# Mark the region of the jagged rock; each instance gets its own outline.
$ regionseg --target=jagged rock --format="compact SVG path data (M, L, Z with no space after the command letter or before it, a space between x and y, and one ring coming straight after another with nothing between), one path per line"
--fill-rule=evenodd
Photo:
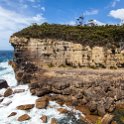
M54 118L51 119L51 124L58 124L57 120Z
M40 90L42 91L36 91L36 95L39 97L41 97L47 94L51 93L51 91L49 89L45 88L45 89Z
M114 98L108 97L106 99L105 108L108 112L111 106L114 102ZM114 109L114 108L113 107L113 109Z
M103 103L104 102L99 102L101 103L97 104L97 111L99 116L104 116L106 112L105 111L105 107Z
M58 82L54 84L54 88L58 90L63 90L69 87L70 85L70 84L66 82L58 83Z
M16 115L17 113L16 112L12 112L8 117L11 117Z
M0 79L0 89L9 87L6 80Z
M84 90L84 96L86 96L89 101L93 98L97 98L97 93L96 95L93 88L89 88L89 89Z
M34 106L34 104L24 104L26 105L22 105L15 107L19 110L28 110L33 108Z
M23 121L29 120L31 117L27 114L25 114L21 116L18 118L18 121L22 122Z
M49 100L48 102L48 98L44 97L40 97L42 98L37 99L35 103L36 107L36 108L41 109L45 109L47 107Z
M25 89L15 89L13 92L14 94L19 93L25 92Z
M94 113L97 109L97 103L94 101L90 101L89 105L88 105L90 112Z
M120 110L124 110L124 103L119 103L116 105L116 109Z
M108 114L104 115L104 116L101 121L101 124L111 124L112 120L114 116L115 115Z
M7 88L7 89L4 93L4 97L7 97L13 94L13 90L11 88Z
M47 123L47 116L45 115L41 115L43 116L39 119L41 119L43 123Z
M83 93L79 92L80 93L76 94L76 98L79 99L83 98Z
M61 107L64 103L64 100L58 99L57 98L56 103L59 104Z
M67 110L63 108L59 108L56 110L60 112L60 114L64 114L68 113L68 110Z

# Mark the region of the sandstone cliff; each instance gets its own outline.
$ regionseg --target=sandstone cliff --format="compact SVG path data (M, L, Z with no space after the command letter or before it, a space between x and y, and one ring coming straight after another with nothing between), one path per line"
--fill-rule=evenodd
M124 55L123 44L119 46L120 39L122 40L122 36L114 37L115 29L113 35L109 39L105 45L106 40L102 40L96 43L95 40L91 41L91 39L88 41L85 40L81 42L74 40L82 35L78 35L71 31L67 32L69 35L64 38L56 38L58 37L62 37L66 35L64 31L64 33L58 28L54 30L59 32L58 33L54 32L53 27L48 30L45 26L40 33L38 27L35 26L34 30L28 29L14 35L10 38L10 42L14 48L14 57L13 62L10 62L15 72L16 78L19 84L29 83L30 90L33 95L42 96L52 94L54 99L60 101L70 102L72 106L80 105L83 106L87 106L91 113L102 116L107 112L112 112L115 108L117 103L124 100L124 69L123 71L124 65ZM101 37L105 39L107 35L103 33L97 36L105 35ZM82 36L86 37L90 36L87 31L87 36ZM77 26L76 31L81 28ZM95 35L91 30L93 38ZM112 43L108 45L111 39ZM118 40L119 42L113 41L114 40ZM93 27L96 28L102 28L100 27ZM71 35L73 35L73 40L72 39ZM52 29L52 32L48 31ZM52 37L54 33L55 37ZM62 36L59 34L63 33ZM101 33L97 31L96 33ZM47 37L48 33L50 35ZM84 26L84 30L86 30Z
M85 105L89 107L89 109L92 113L97 114L103 116L106 112L110 112L114 110L116 102L124 99L124 93L123 95L124 90L123 86L124 78L123 70L121 71L115 70L117 71L106 70L100 69L102 70L93 70L88 68L118 68L123 67L124 61L124 51L120 51L119 48L112 49L108 49L103 46L103 47L94 46L94 47L87 46L83 46L82 44L60 40L52 39L45 39L23 38L25 37L20 38L13 35L10 40L10 41L14 48L14 61L10 63L13 67L19 84L30 83L30 89L31 93L38 96L42 96L51 93L56 95L56 99L61 99L67 101L71 101L72 105L77 104Z

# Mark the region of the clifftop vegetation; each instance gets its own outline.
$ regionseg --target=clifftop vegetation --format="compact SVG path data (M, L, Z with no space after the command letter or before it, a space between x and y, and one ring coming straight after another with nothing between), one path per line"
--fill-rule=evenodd
M34 24L31 26L24 29L19 32L15 33L13 36L23 37L30 38L50 38L64 40L69 41L78 42L84 45L88 45L93 46L95 45L102 46L104 45L108 47L119 47L120 43L124 43L124 25L120 26L113 25L99 26L72 26L68 25L50 24L45 23L41 25Z

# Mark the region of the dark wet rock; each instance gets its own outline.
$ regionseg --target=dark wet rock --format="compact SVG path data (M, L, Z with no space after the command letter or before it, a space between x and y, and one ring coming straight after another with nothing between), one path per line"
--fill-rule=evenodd
M60 114L64 114L68 113L68 110L63 108L59 108L56 110L60 112Z
M60 99L57 99L56 102L58 104L61 106L64 104L64 100Z
M81 118L77 119L75 116L75 113L71 112L68 112L68 114L66 114L66 116L56 121L58 121L58 124L69 124L67 123L71 121L71 124L93 124L89 122L83 117L80 117L80 114L79 117Z
M16 112L12 112L8 117L11 117L17 115L17 113Z
M57 120L54 118L53 119L52 117L51 122L50 124L58 124Z
M36 107L36 108L41 109L46 109L46 107L47 107L49 102L48 99L49 98L44 97L40 97L42 98L37 99L35 103Z
M33 83L29 84L30 91L32 89L40 88L39 87L38 83Z
M0 79L0 89L4 88L8 88L9 87L6 80Z
M43 123L47 123L47 116L45 115L41 115L43 116L39 119L41 119Z
M43 89L39 91L39 90L36 91L36 95L39 97L41 97L50 93L52 92L48 89L46 88Z
M13 90L11 88L7 88L7 89L4 93L4 97L7 97L13 94Z
M33 108L34 106L34 104L24 104L26 105L22 105L15 107L19 110L29 110Z
M25 114L21 116L18 118L18 121L22 122L23 121L29 120L31 117L27 114Z

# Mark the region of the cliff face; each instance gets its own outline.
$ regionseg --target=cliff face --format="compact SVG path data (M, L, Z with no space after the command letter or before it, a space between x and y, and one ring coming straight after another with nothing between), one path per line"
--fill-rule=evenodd
M91 48L90 46L84 46L78 43L71 42L58 40L54 39L47 39L21 38L14 36L9 39L14 48L14 61L10 63L13 67L16 75L16 79L18 80L19 84L30 83L30 89L31 93L38 96L42 96L50 93L57 94L56 97L61 98L66 101L71 100L74 104L78 101L79 104L87 105L92 112L100 115L104 115L106 111L110 112L114 109L115 101L122 100L124 97L123 91L124 92L123 84L124 80L123 78L124 76L123 71L116 72L106 71L94 71L83 67L92 68L119 68L124 66L124 51L122 51L118 48L112 49L108 49L105 47L101 47L95 46Z
M109 49L103 46L104 47L100 47L96 46L91 48L90 46L84 46L78 43L68 42L69 41L64 41L53 39L34 39L32 38L28 39L24 38L12 37L10 40L15 49L15 57L17 62L17 59L23 56L24 58L33 60L33 62L36 62L37 61L40 66L57 67L63 67L67 66L74 67L82 67L101 68L116 68L123 67L124 63L124 50L120 50L119 48ZM21 55L18 55L20 54L21 52ZM24 55L22 55L23 54L24 52Z

